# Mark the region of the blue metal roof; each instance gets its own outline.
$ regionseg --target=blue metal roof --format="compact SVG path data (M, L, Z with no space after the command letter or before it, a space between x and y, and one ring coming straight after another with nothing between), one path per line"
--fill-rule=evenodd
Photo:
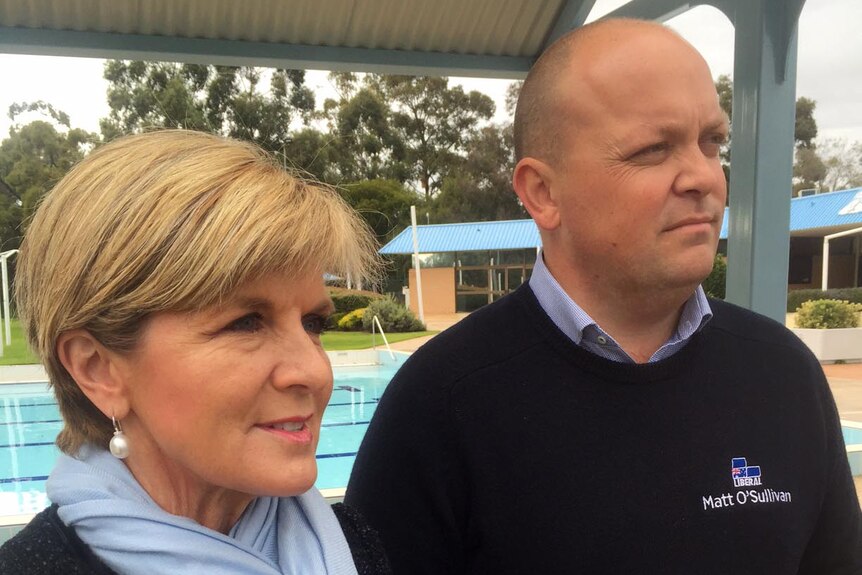
M794 198L791 200L790 233L821 228L862 226L862 187L846 190ZM721 239L726 239L728 234L728 210L726 209L720 235Z
M519 220L429 225L418 225L419 249L420 253L536 248L541 246L541 239L537 228L532 219ZM846 190L795 198L791 199L790 233L801 231L842 226L862 226L862 187ZM412 229L408 227L380 250L381 254L409 254L413 252ZM726 208L720 236L726 240L728 232L728 211Z
M417 225L419 251L422 253L533 248L541 247L541 240L538 229L532 219L518 220L428 225ZM381 254L413 254L412 228L408 227L379 250Z

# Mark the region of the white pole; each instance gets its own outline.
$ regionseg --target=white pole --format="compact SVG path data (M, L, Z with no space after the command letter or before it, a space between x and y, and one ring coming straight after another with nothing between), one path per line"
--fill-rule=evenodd
M11 325L9 303L8 267L8 255L0 259L2 263L3 303L3 318L5 330L5 345L8 346L11 342Z
M416 211L415 206L411 206L411 219L413 243L414 252L413 255L413 261L416 279L417 299L419 316L419 320L423 323L425 322L421 278L419 255L418 232L416 218Z
M11 320L9 296L8 264L7 259L18 252L17 248L0 254L0 263L2 268L3 300L3 317L5 336L5 346L11 344ZM4 345L0 345L0 354L1 356Z
M827 290L828 279L829 265L829 239L826 237L824 237L823 244L822 267L822 275L821 288L824 292Z

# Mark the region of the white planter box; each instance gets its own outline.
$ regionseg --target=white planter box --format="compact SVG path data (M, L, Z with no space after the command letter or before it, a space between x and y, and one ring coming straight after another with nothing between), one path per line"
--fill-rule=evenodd
M820 329L810 329L796 328L792 330L812 351L819 360L824 361L847 360L862 360L862 328Z

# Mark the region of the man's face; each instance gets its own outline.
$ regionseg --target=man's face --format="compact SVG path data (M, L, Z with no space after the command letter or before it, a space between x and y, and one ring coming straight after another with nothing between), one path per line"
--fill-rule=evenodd
M675 38L646 36L643 42L611 47L599 56L601 63L586 66L585 70L564 75L558 86L557 98L567 110L564 122L571 122L575 129L564 129L553 170L552 192L559 205L560 226L555 232L560 254L565 261L553 262L595 285L633 290L694 287L711 271L726 199L726 184L719 158L719 147L727 139L728 127L707 66L698 55Z

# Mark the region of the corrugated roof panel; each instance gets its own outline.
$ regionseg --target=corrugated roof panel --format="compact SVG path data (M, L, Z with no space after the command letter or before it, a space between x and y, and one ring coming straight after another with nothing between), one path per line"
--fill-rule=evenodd
M532 219L507 221L428 225L417 226L420 253L430 253L460 251L495 250L533 248L541 246L541 240L538 229ZM408 227L392 240L379 250L381 254L409 254L413 252L412 228Z
M277 0L136 0L0 0L0 26L223 40L238 40L298 45L399 50L535 58L567 0L388 0L318 0L314 2Z
M856 225L862 225L862 187L846 190L795 198L791 199L790 224L791 233L822 228L849 227ZM726 208L720 237L725 240L728 235L728 211Z

